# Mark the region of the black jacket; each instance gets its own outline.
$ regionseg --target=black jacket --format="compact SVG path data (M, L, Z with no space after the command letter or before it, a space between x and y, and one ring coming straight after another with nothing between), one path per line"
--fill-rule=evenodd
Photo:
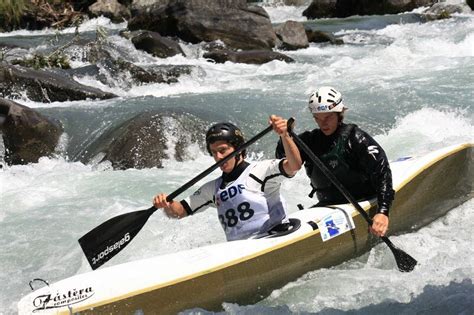
M369 135L355 125L349 124L341 124L335 132L329 136L324 135L319 128L298 135L334 174L355 199L359 200L371 198L377 196L379 211L388 215L388 211L394 198L394 192L392 186L392 176L387 157L380 145ZM317 196L319 201L318 205L324 205L342 203L347 203L346 199L338 190L310 160L304 152L300 150L301 156L308 176L311 180L312 187ZM283 147L280 140L276 150L276 157L281 159L284 155Z

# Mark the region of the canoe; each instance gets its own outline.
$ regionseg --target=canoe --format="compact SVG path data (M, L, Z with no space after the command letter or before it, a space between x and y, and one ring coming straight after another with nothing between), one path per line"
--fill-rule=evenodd
M366 222L351 204L344 204L300 210L289 215L294 226L290 233L262 238L221 243L103 268L74 276L43 287L22 298L18 304L19 314L67 314L79 312L83 314L130 314L137 311L147 313L173 314L186 309L199 308L220 311L224 302L243 304L255 303L268 295L274 290L312 270L333 266L365 253L380 240L369 234ZM435 220L454 208L473 197L472 181L474 177L473 156L473 143L467 143L448 147L420 156L405 157L391 162L396 197L391 210L390 235L413 231ZM376 200L360 201L360 206L372 216L376 209ZM416 253L409 253L416 258Z

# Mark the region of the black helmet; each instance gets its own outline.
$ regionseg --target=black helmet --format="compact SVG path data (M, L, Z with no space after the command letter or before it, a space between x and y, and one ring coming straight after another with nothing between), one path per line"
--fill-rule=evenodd
M210 148L210 144L220 140L225 141L231 144L235 148L241 146L245 141L242 133L240 129L234 125L230 123L219 123L210 127L206 134L206 147L208 152L212 155ZM245 156L245 149L242 153L243 156Z

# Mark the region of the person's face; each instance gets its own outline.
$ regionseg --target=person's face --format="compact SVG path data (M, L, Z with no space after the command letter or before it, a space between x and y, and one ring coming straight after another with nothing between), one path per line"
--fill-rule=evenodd
M333 134L336 130L339 124L339 120L338 113L332 112L328 112L330 113L323 113L313 114L313 116L316 122L323 133L327 136Z
M222 140L213 143L209 145L211 153L215 161L217 162L223 159L230 154L235 151L234 147L227 142ZM225 173L230 173L234 168L236 161L233 157L231 159L220 166L220 169Z

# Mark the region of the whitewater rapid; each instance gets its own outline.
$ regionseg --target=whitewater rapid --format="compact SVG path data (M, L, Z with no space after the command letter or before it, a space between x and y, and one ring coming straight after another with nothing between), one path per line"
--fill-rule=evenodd
M178 107L212 121L227 120L240 124L248 138L265 128L268 115L272 113L296 118L298 131L316 127L305 106L310 91L320 85L334 85L341 91L348 106L347 120L370 132L385 149L390 160L419 154L454 144L474 141L474 15L458 15L451 19L424 23L387 23L392 17L375 17L378 27L371 28L374 17L332 21L307 21L301 17L302 7L267 6L272 22L278 23L291 18L318 27L338 27L335 35L342 37L346 45L311 44L309 48L286 53L297 61L291 64L275 61L263 65L213 64L202 58L202 48L198 45L182 45L188 57L178 56L161 60L135 50L131 44L114 33L126 26L122 24L115 25L103 18L91 20L79 28L84 32L92 32L99 26L107 29L114 44L131 53L137 64L188 64L201 68L173 84L133 85L129 88L107 87L91 77L77 78L81 83L101 88L120 96L113 100L39 103L23 98L19 102L65 123L65 135L56 157L42 158L38 163L6 167L0 171L1 206L0 213L0 314L15 314L18 300L31 291L27 283L36 277L52 282L91 270L77 243L78 238L102 222L121 213L148 208L156 192L171 192L215 162L196 145L188 148L194 159L182 162L171 159L164 162L164 168L113 171L108 163L86 165L71 159L67 154L71 147L89 141L113 123L150 109L168 109ZM223 304L228 314L275 314L308 313L338 314L349 311L353 314L383 314L404 313L457 314L473 310L474 247L473 242L474 202L470 200L430 225L415 232L390 238L421 262L413 273L401 274L395 268L390 253L382 243L362 257L328 269L313 271L277 290L256 305ZM130 246L107 264L111 265L224 241L224 236L214 211L210 210L179 221L171 220L160 212L155 213ZM301 171L295 178L283 184L283 193L290 205L315 203L307 195L309 189L307 177ZM53 35L54 31L17 31L0 35L0 41L38 42ZM277 138L272 133L249 150L251 159L271 158ZM185 313L199 313L197 309ZM215 171L208 179L219 174Z

